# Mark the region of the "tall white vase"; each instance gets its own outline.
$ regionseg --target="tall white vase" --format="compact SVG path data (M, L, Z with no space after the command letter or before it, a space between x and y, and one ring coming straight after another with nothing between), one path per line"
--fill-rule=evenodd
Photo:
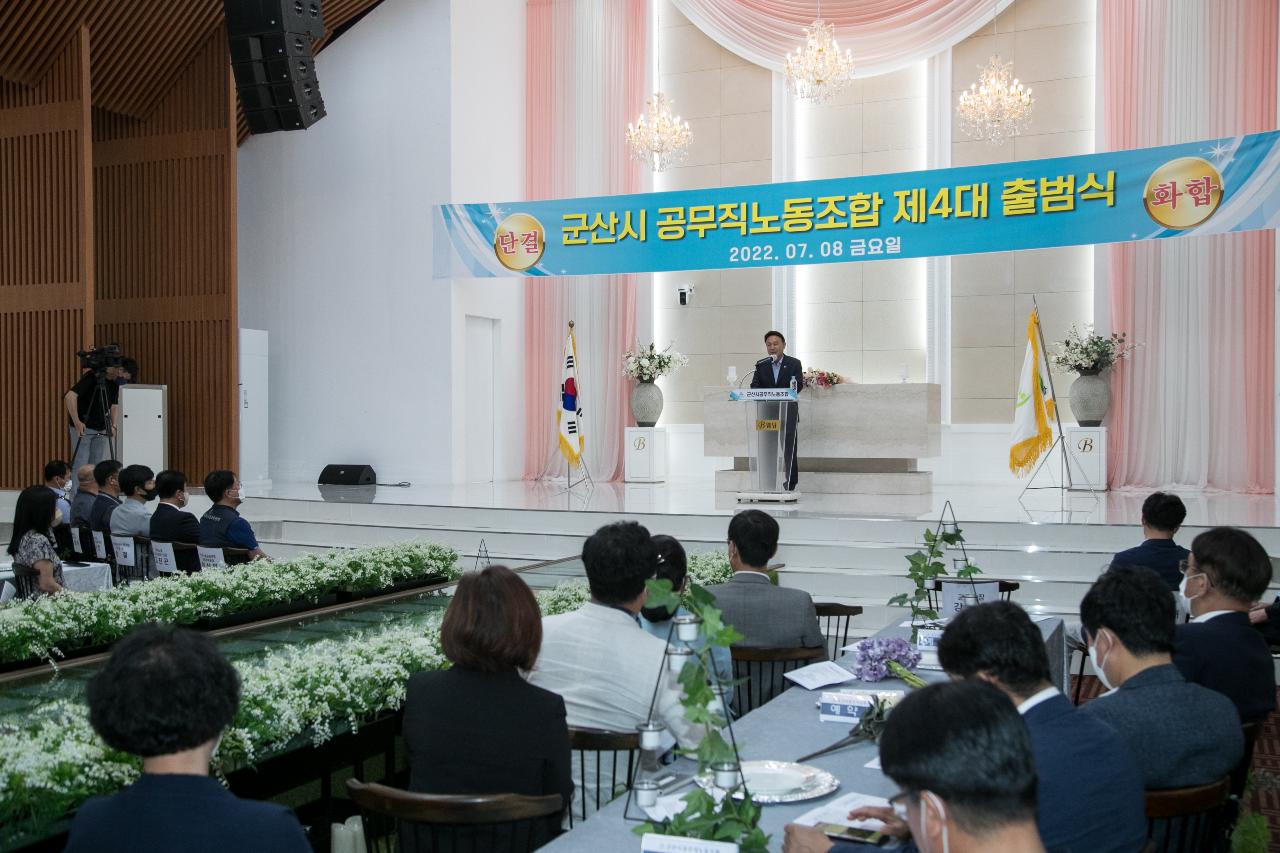
M651 380L640 380L633 390L631 399L633 414L639 427L651 427L655 426L662 413L664 401L661 389Z

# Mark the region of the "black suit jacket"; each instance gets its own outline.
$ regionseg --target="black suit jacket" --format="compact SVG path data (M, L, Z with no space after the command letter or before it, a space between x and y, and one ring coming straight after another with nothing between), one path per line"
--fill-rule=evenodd
M198 519L192 514L167 503L160 503L151 517L149 535L151 539L163 542L198 544L200 536L200 527ZM174 551L179 570L190 573L200 570L198 553L193 550Z
M410 790L423 793L452 794L514 793L527 795L562 794L566 809L572 800L573 786L565 706L562 696L528 683L516 673L484 673L455 666L449 670L418 672L409 678L404 710L403 733L410 764ZM559 815L538 828L539 843L545 843L559 832Z
M804 388L803 368L800 359L783 354L778 379L774 380L771 359L766 358L757 363L751 383L751 388L788 388L791 379L795 378L798 390Z
M109 543L111 514L120 503L118 499L100 492L96 497L89 513L89 524L91 529L105 534Z
M1235 704L1242 723L1260 720L1276 707L1276 688L1274 667L1267 643L1249 621L1248 614L1243 612L1230 612L1201 623L1191 622L1177 627L1173 661L1186 679L1224 694Z
M178 850L188 853L310 853L311 847L294 813L286 807L269 803L238 799L211 777L174 774L143 774L135 783L113 796L91 798L78 811L71 826L65 853L171 853Z

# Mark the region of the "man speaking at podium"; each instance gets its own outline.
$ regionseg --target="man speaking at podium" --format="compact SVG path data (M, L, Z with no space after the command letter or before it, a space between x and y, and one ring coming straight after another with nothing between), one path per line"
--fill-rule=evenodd
M782 333L774 329L765 334L764 340L768 356L756 362L751 388L775 388L782 389L793 387L797 392L804 387L803 369L800 359L784 354L786 342ZM797 403L787 403L785 416L784 457L788 468L784 488L788 491L794 490L798 481L798 468L797 464L798 448L796 433L799 412Z

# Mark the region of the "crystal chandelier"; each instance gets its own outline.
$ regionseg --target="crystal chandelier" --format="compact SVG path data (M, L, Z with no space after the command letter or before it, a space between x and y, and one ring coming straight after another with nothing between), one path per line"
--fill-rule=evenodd
M785 69L788 90L796 97L818 103L825 103L846 87L853 78L854 62L850 51L841 52L834 35L835 27L821 18L819 6L818 18L805 29L805 44L786 56Z
M1002 63L999 55L990 58L977 81L961 94L957 108L962 128L971 138L984 140L995 146L1001 145L1009 138L1025 131L1030 121L1034 100L1031 96L1031 90L1012 77L1012 63Z
M692 137L690 126L672 111L673 102L660 92L656 92L646 101L644 111L635 122L627 125L626 139L634 159L647 163L653 172L660 172L683 161L687 153Z

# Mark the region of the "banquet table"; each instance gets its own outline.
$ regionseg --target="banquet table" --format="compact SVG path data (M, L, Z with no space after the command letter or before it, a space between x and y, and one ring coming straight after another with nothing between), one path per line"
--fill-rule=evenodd
M110 567L107 563L93 562L76 564L63 563L62 570L66 588L72 591L83 592L110 590L113 586ZM13 582L12 560L0 561L0 585L5 581Z
M822 689L906 690L906 686L898 679L870 683L856 680L812 691L795 686L732 724L742 760L766 759L790 761L824 748L849 734L849 724L819 722L817 704ZM897 791L895 784L879 770L864 766L878 757L877 745L863 742L804 763L830 771L840 782L839 790L824 797L797 803L764 805L759 826L770 836L768 850L781 850L785 825L808 811L851 792L887 798ZM622 796L564 835L540 849L552 853L593 853L604 850L640 850L640 838L631 832L640 823L623 819L627 797ZM1065 689L1065 633L1063 620L1056 617L1034 617L1046 643L1054 682L1061 689ZM896 622L876 634L876 638L909 637L911 631ZM681 758L670 768L684 776L696 769L694 761ZM941 671L920 670L918 674L928 682L947 680ZM632 814L639 814L639 808L633 805Z

